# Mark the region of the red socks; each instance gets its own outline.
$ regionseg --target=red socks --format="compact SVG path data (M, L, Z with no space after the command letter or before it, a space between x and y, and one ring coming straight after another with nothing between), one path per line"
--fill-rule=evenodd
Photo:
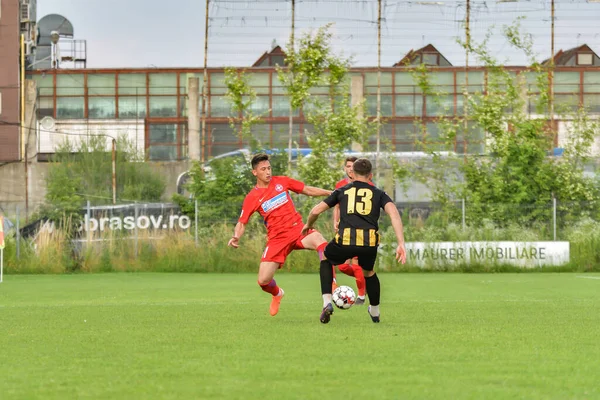
M339 270L345 274L354 277L356 281L359 296L365 296L366 292L366 286L364 274L362 269L359 265L353 264L352 265L346 264L338 265Z
M358 296L364 297L366 294L366 283L364 275L362 268L358 265L353 264L352 267L357 286L358 292Z
M351 265L347 264L342 264L338 265L339 270L346 275L354 277L354 271Z
M280 293L280 289L277 285L275 280L273 278L268 284L264 285L259 285L263 291L264 291L271 294L271 295L276 296Z

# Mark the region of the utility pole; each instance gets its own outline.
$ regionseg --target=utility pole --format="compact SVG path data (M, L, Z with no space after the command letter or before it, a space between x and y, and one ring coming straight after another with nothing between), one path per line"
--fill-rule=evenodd
M22 33L20 36L20 124L21 146L22 159L24 163L25 187L25 219L28 224L29 198L29 176L28 165L27 136L25 132L25 81L26 77L25 72L25 53L24 36Z
M465 70L465 89L463 95L464 122L463 145L463 153L466 158L467 150L468 128L468 110L469 88L469 81L468 77L469 71L469 63L470 41L470 0L466 0L466 8L465 31L466 37Z
M554 47L555 29L555 1L551 0L551 52L549 72L548 76L549 78L549 102L550 124L550 128L553 133L553 141L552 146L555 147L557 146L557 131L554 127L554 91L553 84L554 66L555 68L554 61L555 51Z
M116 205L116 139L112 138L112 199L113 205Z
M381 141L380 137L381 123L381 16L382 0L378 0L378 17L377 21L378 25L378 29L377 33L378 37L377 58L377 113L377 121L376 128L377 126L376 141L376 184L381 185L379 181L380 177L380 151Z
M293 125L293 108L292 99L290 96L289 119L288 146L288 173L291 172L292 160L292 147ZM295 26L295 0L291 0L291 24L290 47L290 51L293 55L294 51L294 44L295 36L294 38ZM290 80L293 80L292 63L287 66L290 76Z
M209 23L209 1L211 0L206 0L205 17L205 29L204 52L204 61L203 80L202 103L202 116L201 149L200 153L201 155L200 159L201 163L205 163L205 153L206 131L206 119L207 97L207 83L208 79L207 68L208 39Z

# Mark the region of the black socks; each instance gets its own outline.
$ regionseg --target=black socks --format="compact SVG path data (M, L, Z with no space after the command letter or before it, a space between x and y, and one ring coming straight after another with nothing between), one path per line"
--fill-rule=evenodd
M380 303L380 282L376 273L370 277L365 277L367 294L369 298L369 303L374 306L378 306ZM321 277L323 276L321 272Z

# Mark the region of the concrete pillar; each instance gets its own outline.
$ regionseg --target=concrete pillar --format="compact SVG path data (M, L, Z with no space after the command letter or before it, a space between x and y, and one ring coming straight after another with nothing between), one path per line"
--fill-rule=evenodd
M195 77L190 77L188 80L188 139L189 159L200 161L200 125L199 102L199 78Z
M31 80L25 80L25 118L23 123L25 142L25 146L27 158L30 162L37 162L37 156L38 142L37 133L37 115L36 111L37 93L37 85L35 81Z
M351 78L351 104L353 107L361 103L364 99L364 86L363 77L360 75L353 75ZM358 143L354 142L352 145L352 151L363 151L362 146ZM362 110L358 117L363 118Z

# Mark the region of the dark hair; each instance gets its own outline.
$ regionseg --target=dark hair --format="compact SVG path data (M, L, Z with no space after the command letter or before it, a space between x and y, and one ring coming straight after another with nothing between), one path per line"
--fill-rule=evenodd
M370 161L368 159L364 158L360 158L355 161L353 165L353 169L354 173L364 177L366 177L371 173L372 169L372 165Z
M348 162L350 162L354 163L358 158L355 156L348 156L345 160L344 165Z
M269 161L269 157L267 154L263 153L259 153L255 155L254 155L251 161L252 170L253 169L255 169L258 164L264 161Z

